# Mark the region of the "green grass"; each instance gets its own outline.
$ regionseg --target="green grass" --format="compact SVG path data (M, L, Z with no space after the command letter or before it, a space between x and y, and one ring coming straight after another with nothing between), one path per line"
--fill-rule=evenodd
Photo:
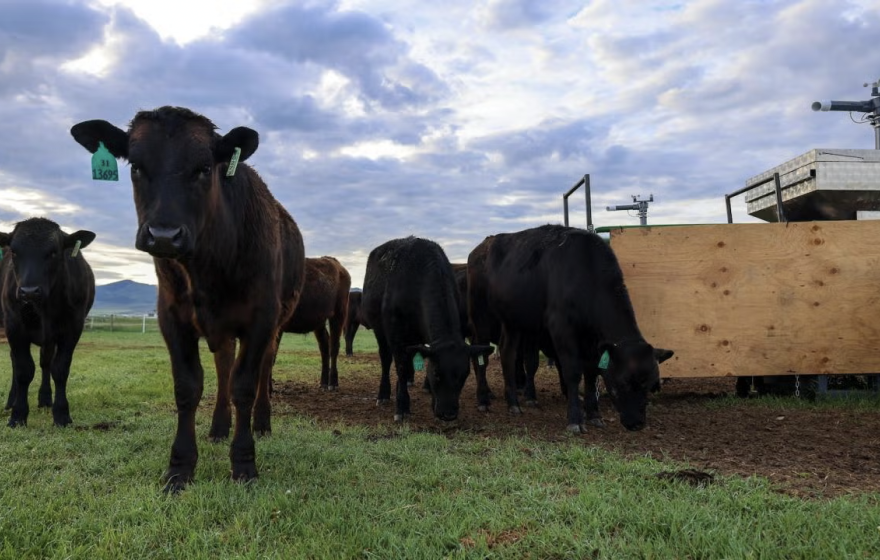
M0 429L0 558L544 558L880 558L880 502L877 495L820 500L801 500L781 495L762 479L723 478L705 488L661 481L654 474L683 466L647 459L625 460L615 454L586 446L579 437L553 443L519 437L491 438L459 433L450 437L394 427L377 430L339 426L320 427L276 405L272 436L257 441L258 481L247 486L229 482L228 445L206 442L211 402L205 398L198 417L200 459L195 483L178 496L162 495L160 477L166 465L175 419L167 353L158 333L86 332L75 357L69 390L74 428L54 429L48 412L33 410L26 429ZM277 367L284 375L313 382L317 354L312 337L286 335ZM8 358L0 364L0 392L4 400L10 374ZM375 344L371 331L358 334L359 353ZM213 367L206 367L206 395L214 391Z

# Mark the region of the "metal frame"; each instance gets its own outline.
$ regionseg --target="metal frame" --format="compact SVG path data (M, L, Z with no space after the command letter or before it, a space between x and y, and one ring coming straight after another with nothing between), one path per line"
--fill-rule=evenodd
M585 174L578 182L565 193L563 195L564 217L564 225L569 227L569 210L568 199L577 189L583 185L585 189L585 194L587 231L594 232L594 227L592 222L591 201L590 174Z
M759 183L742 188L729 194L725 194L725 201L727 216L727 224L733 224L731 204L730 200L735 197L751 190L755 189L772 180L775 184L775 188L777 217L777 221L783 223L787 222L785 215L782 198L782 189L779 172Z

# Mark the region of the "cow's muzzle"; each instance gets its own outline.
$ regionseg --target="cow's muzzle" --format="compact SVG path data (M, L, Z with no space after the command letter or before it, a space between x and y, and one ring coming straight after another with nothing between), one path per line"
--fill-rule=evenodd
M38 286L20 286L18 289L18 297L21 301L28 302L34 302L41 301L44 296L44 291Z
M145 225L138 236L136 248L159 258L178 258L190 252L190 236L186 227L169 228Z

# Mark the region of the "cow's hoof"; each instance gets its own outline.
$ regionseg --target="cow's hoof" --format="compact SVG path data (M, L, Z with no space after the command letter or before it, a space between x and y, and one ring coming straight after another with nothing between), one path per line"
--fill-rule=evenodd
M334 392L338 391L338 385L329 385L326 389L330 392Z
M10 416L9 422L8 420L7 426L11 428L21 427L25 427L27 423L25 419L18 419L11 417Z
M607 426L601 418L594 418L589 420L590 424L598 428L604 428Z
M168 474L171 472L167 470L163 477L165 481L165 485L163 488L163 493L167 494L176 495L186 488L186 486L192 482L193 478L192 473L184 473Z
M522 413L522 408L517 405L511 405L513 406L509 406L509 413L515 415L521 415Z
M52 407L52 400L51 395L46 396L42 395L38 397L38 408L47 408Z
M329 389L328 385L324 384L321 384L320 387L321 390L328 391Z
M233 465L231 479L236 482L243 483L248 483L256 479L258 475L255 463L238 463Z
M256 426L253 430L253 434L258 437L266 437L271 436L271 428L272 427L268 426L257 428Z
M212 425L209 431L208 438L213 443L224 441L228 439L230 430L229 426L221 427L216 427Z
M56 427L60 427L64 428L73 423L70 415L66 415L59 418L54 418L54 424Z
M378 406L384 406L389 404L390 403L390 399L386 398L381 398L377 399L376 404Z
M400 423L405 421L409 419L410 415L409 413L398 413L394 415L394 421Z
M575 434L581 434L585 433L585 430L583 426L579 424L569 424L566 429L569 432Z
M489 411L489 409L488 405L482 404L480 405L478 405L478 411L480 412L484 412L484 413Z
M532 407L538 407L538 402L536 399L532 399L530 400L526 400L525 403L527 406Z

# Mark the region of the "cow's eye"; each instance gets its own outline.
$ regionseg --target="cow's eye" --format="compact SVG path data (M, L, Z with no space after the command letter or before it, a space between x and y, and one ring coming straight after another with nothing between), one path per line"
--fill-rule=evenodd
M210 165L204 165L195 169L193 174L196 179L201 179L206 177L210 175L212 168Z
M131 174L133 178L139 178L143 176L144 174L143 167L137 164L132 163L131 166Z
M47 260L51 260L56 258L57 256L57 252L56 250L52 250L47 256Z

